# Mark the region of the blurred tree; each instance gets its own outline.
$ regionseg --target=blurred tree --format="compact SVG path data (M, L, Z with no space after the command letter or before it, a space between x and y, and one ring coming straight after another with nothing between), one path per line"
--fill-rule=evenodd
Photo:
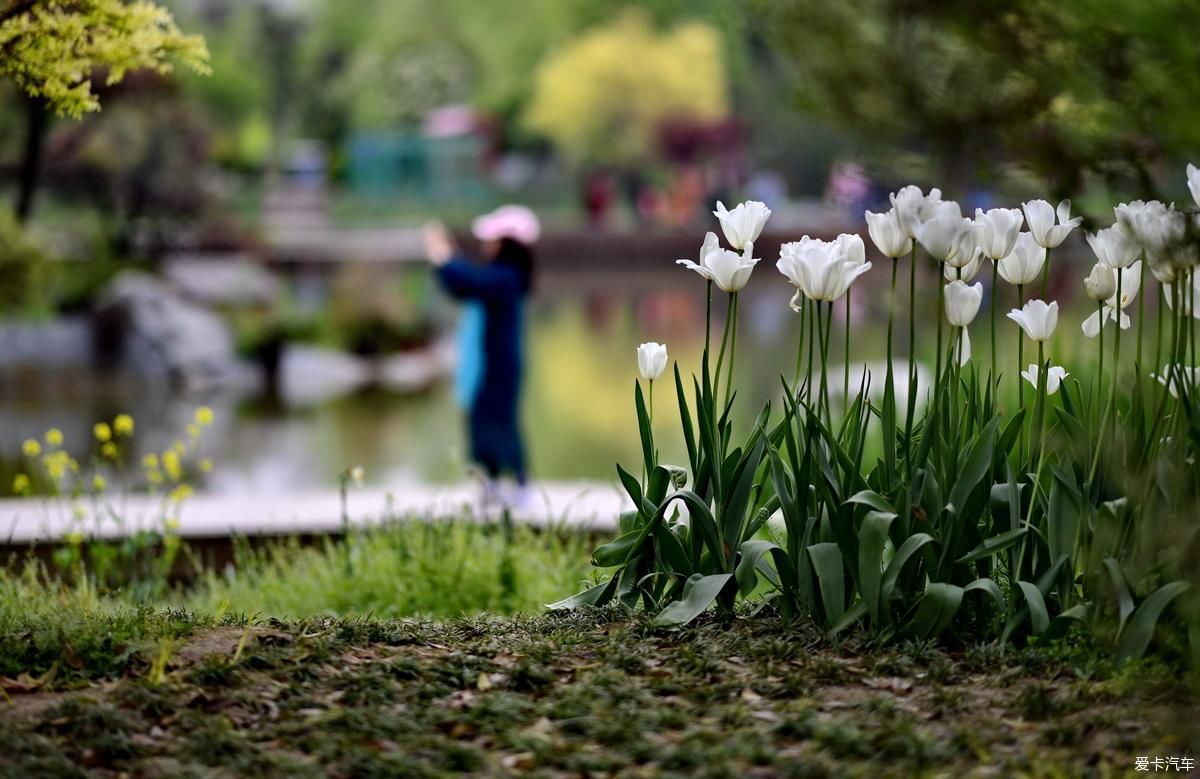
M202 73L207 70L207 51L202 37L183 35L167 10L147 0L128 2L121 0L8 0L0 6L0 74L11 79L27 96L27 131L22 163L19 170L16 215L19 222L27 219L32 208L43 141L48 124L48 110L77 118L86 112L99 110L99 100L93 89L93 78L103 73L106 86L120 82L128 71L145 68L163 74L173 69L169 56Z
M699 22L684 22L663 33L656 31L645 14L629 10L609 25L587 31L567 46L550 54L536 71L534 95L525 115L529 127L550 137L568 157L578 162L614 164L625 167L645 162L654 146L657 131L666 120L716 121L726 116L729 109L725 62L719 34L710 26Z
M886 148L908 148L928 155L945 185L960 192L981 168L1006 159L1021 163L1045 180L1060 195L1080 191L1088 173L1152 194L1154 187L1147 162L1200 147L1200 48L1194 43L1200 0L1012 0L1004 3L972 0L755 0L752 17L788 71L802 109Z

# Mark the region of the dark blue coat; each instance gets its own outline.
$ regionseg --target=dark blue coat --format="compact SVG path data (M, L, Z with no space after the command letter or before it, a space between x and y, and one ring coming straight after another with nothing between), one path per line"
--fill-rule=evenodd
M523 369L523 320L527 281L519 271L507 265L492 263L477 265L460 256L438 268L437 276L448 293L457 299L477 302L484 310L482 375L468 410L471 457L493 476L509 471L523 481L525 475L525 454L519 428L519 406Z

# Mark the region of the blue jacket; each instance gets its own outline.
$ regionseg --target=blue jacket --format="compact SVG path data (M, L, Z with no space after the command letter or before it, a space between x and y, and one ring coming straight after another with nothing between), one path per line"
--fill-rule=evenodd
M442 285L450 295L482 311L482 354L462 355L460 359L474 360L482 366L477 380L472 380L469 365L460 376L460 387L467 401L472 459L481 464L493 475L501 471L510 471L524 477L524 450L518 424L520 392L523 375L523 334L524 302L527 292L525 280L517 270L509 266L493 263L477 265L459 256L437 269L437 275ZM460 333L460 344L470 340L469 333ZM468 310L467 317L477 316ZM463 326L473 327L469 320Z

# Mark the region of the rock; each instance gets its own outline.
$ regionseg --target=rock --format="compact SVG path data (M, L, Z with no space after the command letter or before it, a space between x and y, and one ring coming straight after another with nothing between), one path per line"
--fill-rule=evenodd
M363 359L338 351L310 346L289 346L284 352L280 369L281 374L280 383L283 400L289 405L313 405L354 391L368 384L371 379L370 365Z
M165 279L185 297L202 304L220 307L236 307L269 306L279 297L280 282L261 264L246 255L236 254L203 255L197 254L181 254L168 259L164 267Z
M184 299L162 280L144 273L125 271L112 280L99 296L96 308L97 340L110 363L144 377L161 379L188 390L202 390L244 382L245 370L236 357L233 337L229 327L219 315L202 306Z

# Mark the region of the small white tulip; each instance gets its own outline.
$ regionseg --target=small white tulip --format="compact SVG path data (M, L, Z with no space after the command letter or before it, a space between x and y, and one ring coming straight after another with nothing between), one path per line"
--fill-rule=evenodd
M973 229L973 224L970 220L949 216L937 216L921 223L917 228L917 240L925 251L937 262L948 262L960 253L960 245L964 240L964 236ZM972 236L970 243L973 250L974 244ZM963 265L971 258L966 256Z
M1000 276L1009 283L1015 285L1027 285L1036 280L1041 274L1046 260L1047 250L1044 246L1039 244L1031 233L1025 232L1019 234L1011 252L1005 257L998 261L997 269Z
M666 368L668 357L667 346L656 342L647 342L637 346L637 358L639 371L643 378L652 381L660 377Z
M1185 308L1190 306L1191 316L1196 319L1200 319L1200 274L1195 274L1192 280L1192 295L1190 300L1186 300L1186 290L1181 288L1185 286L1185 282L1168 283L1163 285L1164 296L1169 308L1174 309L1176 295L1184 299Z
M1081 325L1085 337L1092 338L1097 336L1103 324L1114 319L1122 330L1129 329L1131 325L1130 317L1123 310L1131 305L1140 290L1141 261L1138 261L1125 270L1111 269L1113 294L1105 299L1100 311L1092 313Z
M1168 365L1164 366L1160 374L1151 374L1157 381L1165 386L1173 397L1178 398L1180 388L1194 395L1196 389L1200 384L1200 367L1177 365Z
M976 317L982 301L982 284L978 282L972 285L960 280L956 280L945 285L944 296L945 310L947 319L952 326L967 327Z
M1118 204L1113 210L1117 222L1123 229L1141 248L1149 251L1161 249L1176 242L1182 237L1185 227L1185 217L1175 209L1173 204L1169 207L1156 200L1146 202L1138 200L1129 203Z
M901 225L895 208L883 213L865 212L865 217L868 227L868 233L874 245L883 255L894 259L909 254L912 250L913 240L906 235Z
M676 263L684 266L711 281L713 276L709 266L709 257L715 253L721 251L716 233L710 231L706 235L700 250L698 263L687 259L677 259Z
M1097 262L1092 268L1089 274L1084 281L1085 289L1088 297L1094 301L1104 301L1115 295L1117 279L1115 270L1105 264Z
M1047 395L1052 395L1056 393L1063 379L1070 374L1062 366L1051 366L1047 372L1046 377L1046 391ZM1038 388L1039 372L1039 366L1035 364L1030 364L1027 370L1023 371L1019 374L1036 389Z
M1200 169L1193 164L1189 163L1186 168L1188 187L1191 194L1198 207L1200 207Z
M707 258L708 266L713 281L719 288L730 293L739 291L746 285L755 266L760 260L752 258L753 242L746 244L742 254L729 250L719 249L710 253Z
M1021 309L1013 309L1006 316L1019 325L1027 337L1034 341L1043 342L1047 340L1052 336L1057 325L1058 313L1058 305L1056 301L1048 303L1039 299L1034 299L1025 303Z
M757 201L748 201L738 204L731 212L718 200L714 214L718 219L726 239L734 249L741 251L758 239L771 212L764 203Z
M976 210L975 222L977 231L976 236L978 244L984 255L995 261L1002 259L1012 252L1024 219L1022 212L1018 209L995 208L985 212L981 209Z
M1101 263L1111 268L1125 268L1130 266L1135 260L1140 252L1140 247L1119 224L1086 235L1086 239L1097 259Z
M961 211L955 201L942 201L939 188L932 188L927 196L915 185L909 185L894 193L890 193L889 197L901 228L908 238L917 239L917 229L920 224L937 216L953 217L961 217Z
M946 281L950 281L961 280L966 282L970 282L974 280L981 268L983 263L983 257L981 253L976 252L974 257L967 263L961 267L957 267L947 263L944 268L944 276Z
M1056 210L1045 200L1038 199L1026 202L1022 206L1029 229L1037 243L1044 248L1057 248L1073 230L1081 224L1082 217L1070 218L1071 200L1061 200ZM1058 225L1054 224L1057 217Z

